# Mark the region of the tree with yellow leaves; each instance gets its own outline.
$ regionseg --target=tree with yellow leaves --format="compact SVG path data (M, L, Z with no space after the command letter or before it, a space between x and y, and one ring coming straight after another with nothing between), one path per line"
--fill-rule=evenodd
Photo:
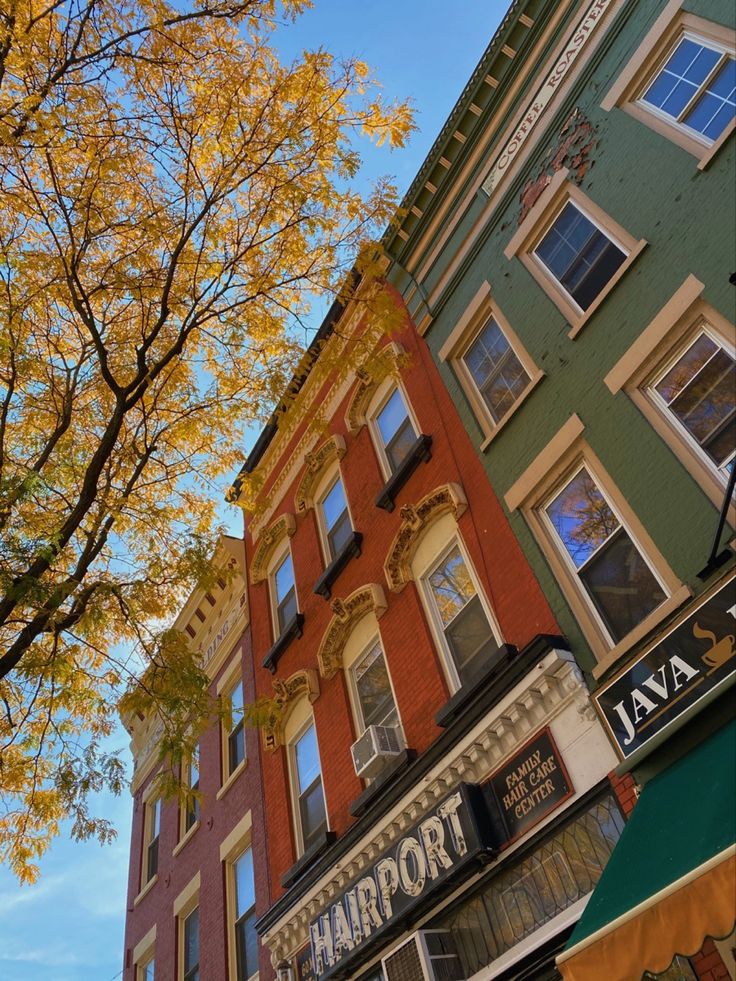
M170 749L207 717L206 680L195 655L161 631L192 584L206 581L216 519L212 480L237 466L244 425L267 412L301 354L293 328L311 296L337 291L349 264L370 278L377 251L366 247L395 212L395 190L385 181L363 196L350 185L360 163L353 137L359 133L400 146L412 126L406 104L384 105L365 64L337 61L324 51L306 52L292 64L280 63L270 39L278 18L296 18L307 0L0 0L0 857L27 879L63 818L72 817L76 836L108 838L113 829L88 811L88 791L122 784L121 762L103 750L123 690L130 704L164 715Z

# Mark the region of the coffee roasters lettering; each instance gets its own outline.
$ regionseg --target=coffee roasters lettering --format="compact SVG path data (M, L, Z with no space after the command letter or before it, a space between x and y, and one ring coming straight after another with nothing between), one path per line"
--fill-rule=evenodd
M435 881L449 873L468 853L468 841L464 823L468 801L459 788L423 820L386 855L376 862L368 874L358 880L309 925L313 967L319 978L384 926L410 903L414 903Z

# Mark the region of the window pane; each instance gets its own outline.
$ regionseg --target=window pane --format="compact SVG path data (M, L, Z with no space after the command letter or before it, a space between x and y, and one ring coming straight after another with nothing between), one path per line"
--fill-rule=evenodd
M587 309L626 258L626 254L619 248L569 201L535 250L537 256L573 298L582 310Z
M396 471L416 442L416 435L410 419L406 418L401 425L394 436L385 447L387 456L392 472Z
M294 586L294 577L291 553L287 552L286 556L276 570L274 577L275 582L277 603L280 603Z
M624 529L620 528L579 574L613 639L617 642L639 623L667 597L638 550Z
M300 797L299 805L300 809L301 824L305 850L315 842L324 830L326 821L324 798L321 777L318 777L315 781Z
M236 949L237 971L237 981L245 981L258 970L258 937L255 927L256 919L255 910L253 912L239 920L236 924Z
M236 918L238 919L251 908L255 905L254 878L252 849L248 848L237 860L234 865Z
M232 691L229 697L232 716L232 721L231 725L233 729L242 717L244 704L243 695L243 687L242 682L239 682Z
M381 646L377 644L364 655L352 668L364 728L374 724L378 725L397 726L398 717L383 652Z
M340 554L352 537L352 528L347 510L344 510L331 529L328 533L328 542L330 553L333 559Z
M295 588L291 589L277 607L277 616L279 632L282 632L289 624L296 614L297 610Z
M197 976L189 973L198 967L199 959L199 911L196 907L184 921L184 968L187 981L191 977Z
M618 520L585 468L583 468L545 509L562 543L578 569L588 560L593 552L608 539L619 526Z
M338 478L337 480L323 500L322 505L326 529L329 531L346 511L347 507L342 481Z
M229 773L233 773L236 768L245 758L244 725L242 719L231 732L228 737L228 761Z
M491 319L481 332L465 354L464 359L488 407L495 422L499 422L512 406L528 383L530 379L495 320Z
M643 97L644 101L677 118L717 63L719 57L718 53L688 38L683 38L667 62Z
M312 723L295 745L295 756L297 769L299 792L301 793L321 774L315 727Z
M377 416L377 423L385 447L397 432L404 420L409 417L401 393L397 387Z
M736 114L736 60L728 58L714 79L697 100L684 119L685 124L701 133L709 139L715 141Z
M143 976L143 981L155 981L155 962L152 960L145 966Z
M159 840L158 836L149 843L147 850L147 877L146 881L150 881L157 873L158 848Z
M428 578L434 600L444 628L448 625L466 604L476 593L467 567L458 547L454 546L436 569L432 572Z
M476 594L467 604L446 630L446 635L461 684L470 681L482 659L486 659L498 649L498 644L493 634L490 623Z

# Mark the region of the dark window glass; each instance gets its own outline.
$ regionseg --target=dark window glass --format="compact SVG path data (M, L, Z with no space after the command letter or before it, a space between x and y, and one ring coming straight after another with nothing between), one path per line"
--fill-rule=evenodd
M157 873L161 812L162 803L160 797L149 804L149 816L148 839L146 863L146 882L150 881Z
M568 823L551 838L519 862L487 881L474 895L431 924L432 928L450 929L463 968L463 977L471 977L592 891L599 879L624 827L624 821L612 797L608 796Z
M719 469L724 468L733 459L736 415L736 363L730 354L714 342L710 336L703 332L685 351L654 386L654 390L670 411L701 447Z
M398 726L398 715L382 649L377 643L353 665L352 672L364 729L371 725Z
M228 753L228 774L232 773L245 758L244 723L244 706L242 682L239 682L230 694L230 707L231 721L227 739Z
M339 476L322 501L322 510L331 558L335 558L343 549L352 535L352 529L342 482Z
M499 647L490 623L477 595L470 573L459 548L455 545L430 574L427 579L435 607L438 613L446 640L462 685L471 678L482 658L490 656Z
M614 641L618 641L660 604L666 596L647 564L586 469L582 468L567 484L545 510L562 544L570 557L587 592Z
M256 917L255 912L255 899L252 850L248 849L234 864L235 894L235 930L237 973L237 981L245 981L258 970L258 938L255 928Z
M472 343L464 356L464 360L489 410L494 422L500 422L524 390L531 380L495 320L491 319Z
M535 254L565 289L583 311L587 310L626 258L626 254L586 217L572 202L568 202L554 222L536 249Z
M277 607L277 621L280 635L296 615L297 609L294 575L291 553L288 552L274 573L274 579Z
M184 919L184 981L199 981L199 911L197 907Z
M412 424L400 390L396 388L377 416L376 420L391 470L396 471L416 441L417 435Z
M326 815L319 757L315 728L313 723L296 742L294 750L299 797L298 804L304 849L305 851L319 838L326 828Z

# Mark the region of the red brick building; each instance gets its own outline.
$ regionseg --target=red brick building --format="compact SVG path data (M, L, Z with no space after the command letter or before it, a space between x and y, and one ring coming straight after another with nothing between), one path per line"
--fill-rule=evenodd
M403 977L391 958L416 966L440 951L457 977L469 977L487 964L537 960L546 965L568 935L623 826L623 812L607 776L616 759L589 704L587 689L514 536L422 340L407 317L391 338L383 337L356 371L320 372L320 364L338 365L365 328L359 306L334 304L292 389L288 407L279 409L252 450L236 491L247 504L245 541L256 692L271 708L263 732L262 768L272 905L257 925L281 977ZM554 871L538 888L551 908L511 926L503 898L485 920L463 928L481 892L542 868L573 867L564 898Z

